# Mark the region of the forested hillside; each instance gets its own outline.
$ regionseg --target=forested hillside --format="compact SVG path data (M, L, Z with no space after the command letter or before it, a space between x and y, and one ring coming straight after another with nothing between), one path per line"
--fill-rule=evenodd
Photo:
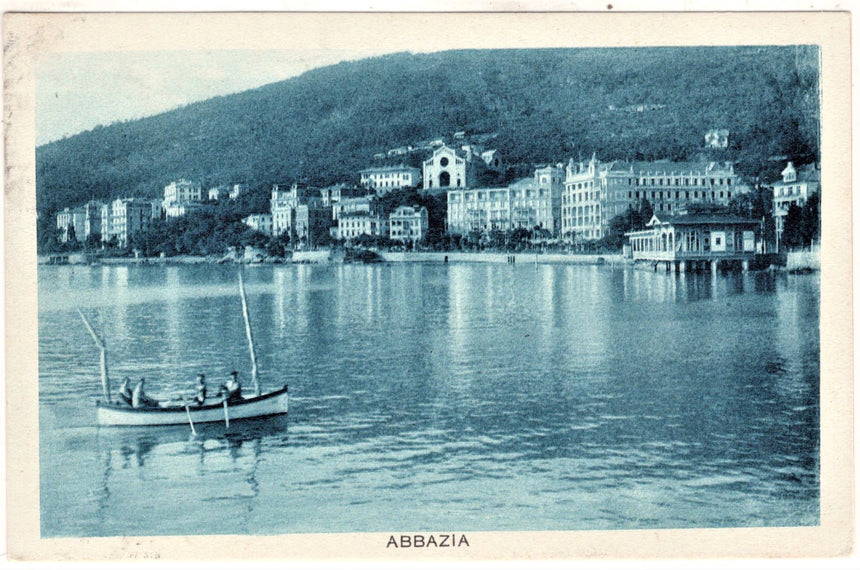
M37 206L47 224L62 207L78 205L91 198L106 199L124 196L161 196L164 185L180 177L202 182L205 188L221 183L245 183L261 192L274 183L301 179L318 185L357 179L356 171L373 164L373 153L461 131L498 134L492 141L515 171L527 172L535 162L559 162L596 153L600 159L685 159L708 153L709 157L735 161L746 176L773 179L784 164L783 156L801 164L818 159L818 66L815 48L751 47L735 48L578 49L457 51L418 55L402 53L315 69L295 78L231 96L218 97L148 118L101 127L37 148ZM729 148L717 151L704 150L704 133L712 129L729 129Z

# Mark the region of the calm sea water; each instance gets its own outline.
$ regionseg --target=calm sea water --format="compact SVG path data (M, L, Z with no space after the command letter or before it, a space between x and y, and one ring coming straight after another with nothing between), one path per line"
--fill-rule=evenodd
M43 537L238 533L245 534L370 531L568 530L818 525L819 521L819 288L818 276L731 275L669 275L625 268L536 265L394 264L246 267L245 278L263 386L291 385L291 413L278 419L200 426L195 438L188 428L96 428L94 401L101 397L98 351L74 309L85 310L108 341L111 378L146 376L151 392L171 397L190 387L198 371L217 381L236 368L248 381L250 368L235 266L39 267L39 352L41 529Z

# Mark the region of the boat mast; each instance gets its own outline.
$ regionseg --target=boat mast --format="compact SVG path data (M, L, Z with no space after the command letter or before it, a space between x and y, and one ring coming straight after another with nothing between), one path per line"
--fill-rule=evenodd
M243 315L245 323L245 328L248 341L251 361L252 366L251 373L255 391L255 395L260 395L260 390L257 372L258 371L257 362L249 316L245 292L241 270L239 273L239 286L242 303Z
M101 378L103 390L103 397L108 404L112 402L110 395L111 393L107 364L107 355L106 346L103 340L97 334L83 313L78 309L77 311L100 350L100 358Z

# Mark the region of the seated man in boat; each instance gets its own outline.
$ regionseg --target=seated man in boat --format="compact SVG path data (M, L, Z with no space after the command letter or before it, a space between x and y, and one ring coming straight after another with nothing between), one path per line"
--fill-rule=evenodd
M219 394L223 396L228 403L242 402L241 391L241 384L238 379L238 371L232 371L230 379L223 385Z
M149 407L159 407L159 401L149 397L145 394L144 387L145 379L142 377L135 387L132 394L132 405L134 408Z
M119 391L119 396L121 401L131 406L133 397L132 390L130 386L131 378L127 376L124 379Z
M197 377L196 393L193 402L193 404L199 407L204 405L207 395L207 388L205 380L205 375L201 372Z

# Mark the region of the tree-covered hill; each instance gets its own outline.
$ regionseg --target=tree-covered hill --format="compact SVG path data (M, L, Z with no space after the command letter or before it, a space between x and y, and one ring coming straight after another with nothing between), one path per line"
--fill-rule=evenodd
M373 164L373 155L386 149L461 132L497 134L491 145L501 150L508 165L526 173L534 163L559 162L596 153L600 159L684 159L705 154L723 160L735 160L744 174L773 179L783 165L782 156L802 164L818 159L818 67L816 49L791 47L500 50L443 52L431 54L400 53L316 69L288 80L230 96L215 98L148 118L101 127L36 148L37 208L49 223L57 210L95 199L135 196L158 197L167 183L182 177L202 182L205 188L222 183L244 183L261 190L273 183L300 179L320 185L357 179L356 171ZM711 129L729 129L729 148L717 152L704 150L704 134Z

